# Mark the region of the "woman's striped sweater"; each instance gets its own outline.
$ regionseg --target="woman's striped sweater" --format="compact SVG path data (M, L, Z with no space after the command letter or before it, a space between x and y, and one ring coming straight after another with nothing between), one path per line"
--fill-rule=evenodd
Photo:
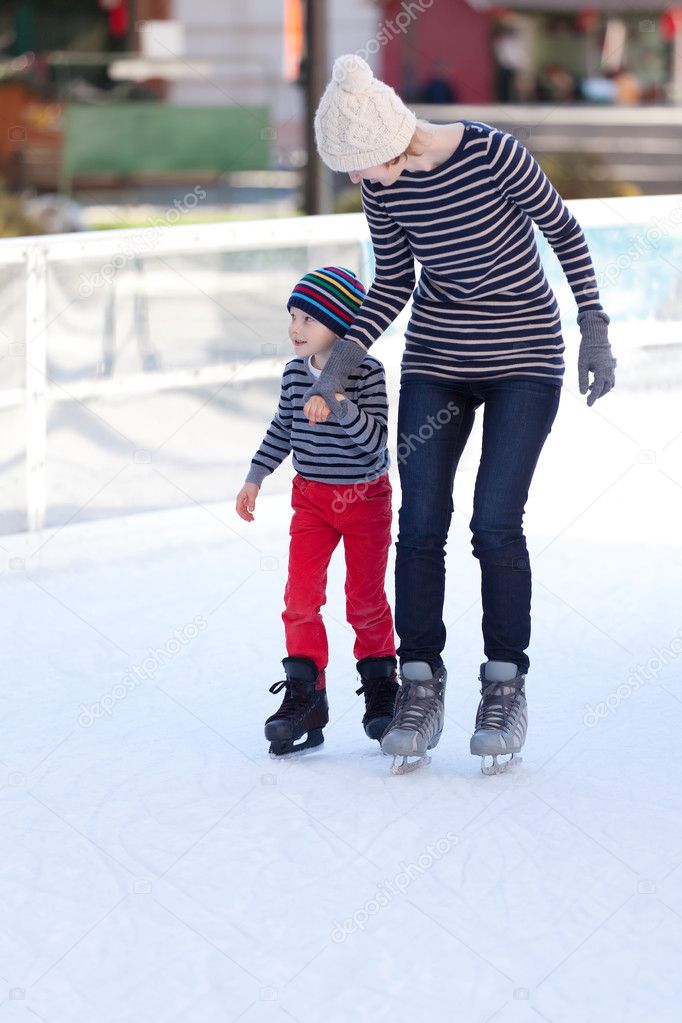
M431 171L404 172L390 187L362 180L362 198L375 252L376 277L346 338L368 349L407 304L415 285L414 258L423 266L413 300L402 363L402 377L484 380L518 377L563 381L564 351L558 304L542 268L533 229L534 220L557 254L580 310L601 309L594 271L583 231L533 157L515 137L482 122L464 121L464 132L456 151L443 163Z

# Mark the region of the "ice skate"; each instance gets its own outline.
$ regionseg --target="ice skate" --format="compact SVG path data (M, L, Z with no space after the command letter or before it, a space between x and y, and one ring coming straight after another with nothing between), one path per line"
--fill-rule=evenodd
M399 689L396 669L397 663L395 657L367 657L357 662L357 669L363 683L356 691L357 695L364 694L365 712L361 722L368 737L379 741L391 722L393 716L396 698Z
M265 737L270 740L270 757L277 758L297 754L322 744L324 740L323 729L329 719L327 698L324 686L324 671L318 671L314 662L309 658L285 657L282 661L287 678L272 685L269 690L273 695L286 688L283 701L278 710L265 721Z
M514 678L507 681L491 681L486 678L485 664L481 664L479 679L482 685L481 696L476 717L475 730L470 742L470 752L481 757L481 770L484 775L500 774L521 763L522 759L518 755L524 744L527 730L527 705L524 688L525 676L519 672ZM500 755L509 758L500 761ZM491 763L486 763L487 758L491 758Z
M444 695L447 677L445 666L441 664L433 675L426 662L410 662L403 666L401 683L396 700L394 716L381 739L382 752L393 756L391 772L400 776L432 762L427 752L438 744L444 723ZM412 671L412 665L424 665L423 677L405 677L406 673L418 675L419 671Z

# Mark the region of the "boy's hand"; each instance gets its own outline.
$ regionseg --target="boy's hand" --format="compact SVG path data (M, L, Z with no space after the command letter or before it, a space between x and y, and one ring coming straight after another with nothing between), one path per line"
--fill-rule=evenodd
M245 483L236 498L236 510L239 516L246 521L253 521L256 500L260 487L254 483Z
M332 412L326 402L320 395L313 395L306 403L303 411L308 420L310 425L325 422Z

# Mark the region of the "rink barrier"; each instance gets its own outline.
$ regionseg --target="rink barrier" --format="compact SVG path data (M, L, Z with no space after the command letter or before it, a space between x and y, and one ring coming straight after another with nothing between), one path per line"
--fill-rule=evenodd
M281 358L219 363L200 368L175 369L129 374L111 379L95 379L65 384L51 383L47 371L47 332L49 325L47 278L50 262L114 257L127 247L144 255L146 228L0 239L0 266L23 265L25 289L25 387L0 389L0 409L25 407L26 528L30 531L45 527L47 502L46 476L48 408L51 403L92 398L151 393L229 381L239 372L239 382L275 377L281 373ZM357 244L365 256L372 253L368 229L363 213L325 216L178 226L154 226L153 256L289 248L293 246ZM682 204L682 195L576 200L568 203L583 227L622 228L625 222L637 226L667 215L674 204Z

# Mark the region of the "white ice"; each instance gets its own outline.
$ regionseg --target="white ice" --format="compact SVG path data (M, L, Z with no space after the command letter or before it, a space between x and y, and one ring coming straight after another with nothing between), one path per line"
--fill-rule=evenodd
M401 778L389 775L390 762L362 732L350 628L344 622L342 553L333 557L325 613L332 648L328 678L331 718L323 748L297 760L271 761L261 727L278 702L267 687L282 676L283 630L280 617L287 560L289 499L282 486L264 485L252 525L235 517L232 491L220 503L99 521L75 520L63 529L1 537L4 570L2 730L1 1020L37 1019L57 1023L231 1023L459 1020L470 1023L678 1022L682 1000L682 776L677 745L681 719L682 444L679 388L618 389L590 410L577 394L571 366L555 426L538 466L525 519L534 569L534 618L527 689L531 722L522 766L513 774L485 779L467 749L478 697L476 678L481 660L479 569L470 552L468 525L480 436L479 421L456 479L456 510L447 550L447 726L429 767Z

